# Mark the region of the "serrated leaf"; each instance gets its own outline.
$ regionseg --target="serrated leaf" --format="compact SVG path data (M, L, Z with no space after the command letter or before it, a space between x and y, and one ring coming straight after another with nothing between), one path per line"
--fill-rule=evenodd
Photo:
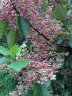
M0 52L1 54L6 56L9 55L9 50L6 48L2 46L0 46Z
M13 45L9 52L10 55L14 57L14 55L15 57L19 49L19 46L15 44L14 47Z
M11 30L10 31L7 36L7 42L10 49L16 42L16 33L13 29Z
M30 25L28 21L22 16L19 16L17 21L18 25L19 31L21 31L21 35L22 33L25 37L26 36L29 34Z
M67 12L66 6L65 8L62 4L59 4L55 7L57 8L53 11L52 16L55 18L63 21L66 20Z
M45 84L37 84L37 82L34 86L34 96L50 96L48 94L48 90Z
M20 72L22 68L26 67L29 63L31 61L28 59L24 59L26 60L17 60L11 64L7 66L18 72Z
M2 38L2 37L5 31L6 33L8 25L8 24L4 19L1 23L0 21L0 38Z

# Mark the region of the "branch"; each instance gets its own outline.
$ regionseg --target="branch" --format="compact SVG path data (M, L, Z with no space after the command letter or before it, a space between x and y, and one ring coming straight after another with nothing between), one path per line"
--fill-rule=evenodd
M31 27L39 34L48 41L50 40L45 36L44 35L43 33L39 32L39 30L38 30L32 26L32 25L27 18L24 17L25 20L29 22L30 26ZM17 10L15 5L13 4L12 4L14 9L17 13L17 15L18 13L20 17L20 14L18 10ZM63 45L57 44L53 42L51 42L52 44L63 47L68 48L68 47Z
M49 41L49 39L41 33L35 28L32 26L30 22L29 22L31 27L39 34L44 38ZM68 48L68 47L63 45L57 44L53 42L51 42L52 44L63 47ZM28 20L27 19L27 21L28 21Z

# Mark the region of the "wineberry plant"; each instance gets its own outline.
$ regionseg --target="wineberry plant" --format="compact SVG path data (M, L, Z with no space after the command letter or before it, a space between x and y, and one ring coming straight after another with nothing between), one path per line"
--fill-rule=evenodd
M72 27L72 7L71 0L23 0L1 0L0 3L0 64L6 64L7 62L7 65L10 69L11 70L15 71L13 75L17 78L17 82L16 89L8 94L11 96L71 96L72 94L71 86L72 84L71 80L72 80L71 76L72 72L72 33L71 35Z

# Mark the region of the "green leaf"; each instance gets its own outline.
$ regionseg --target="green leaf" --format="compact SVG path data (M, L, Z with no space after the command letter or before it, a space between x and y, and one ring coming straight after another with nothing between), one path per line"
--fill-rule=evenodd
M25 36L27 36L29 33L30 25L28 21L22 16L19 16L17 21L19 30L21 33L22 34Z
M66 20L67 12L67 8L62 5L63 4L59 4L55 7L57 8L53 11L52 16L55 18L63 21Z
M69 25L68 28L71 33L72 31L72 25Z
M7 57L2 57L4 58L0 58L0 64L7 64L9 60L9 58Z
M61 83L60 81L61 87L62 88L64 89L64 83L63 82Z
M39 13L43 16L45 15L45 13L42 8L38 8Z
M4 33L5 32L6 32L8 27L8 23L4 20L1 22L0 23L0 37L1 39Z
M27 40L26 39L25 44L29 47L31 44L31 42Z
M17 60L11 64L7 66L18 72L22 70L21 69L25 67L29 64L30 60L28 59L24 59L26 60Z
M68 0L68 4L69 8L72 8L72 0Z
M38 8L39 13L43 16L45 16L45 10L48 6L49 3L48 0L44 0L44 1L41 8Z
M57 23L58 22L57 19L53 19L52 22L53 23Z
M20 95L23 96L35 96L32 94L34 93L28 90L24 90L22 94Z
M58 37L56 41L56 44L60 44L58 45L62 44L63 40L64 42L64 37Z
M62 46L57 46L56 52L61 53L62 52L66 52L67 50L68 49Z
M68 56L68 64L71 69L72 69L72 55Z
M23 33L21 20L21 16L18 16L17 22L19 33L20 37L22 38L23 37Z
M44 2L42 6L42 9L45 10L48 6L49 3L48 0L44 0Z
M68 43L71 48L72 48L72 35L70 35Z
M47 86L47 88L50 86L51 82L52 81L48 80L45 85Z
M7 36L7 42L9 46L10 49L16 42L16 33L13 29L11 30L10 31Z
M9 55L9 50L6 48L2 46L0 46L0 52L1 54L6 56Z
M70 96L70 92L66 91L65 93L64 91L64 96Z
M45 84L37 84L37 82L34 86L34 96L48 96L48 90Z
M19 46L15 44L14 47L13 45L9 52L10 55L14 57L15 57L19 49Z

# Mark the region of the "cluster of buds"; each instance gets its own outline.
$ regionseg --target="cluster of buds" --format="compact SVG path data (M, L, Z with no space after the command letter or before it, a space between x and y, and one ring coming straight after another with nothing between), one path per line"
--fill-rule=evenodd
M27 46L24 42L19 48L19 50L16 55L16 59L19 60L24 59L22 58L26 55L27 51L27 47L26 49Z
M51 6L54 8L56 7L57 3L59 0L49 0Z
M0 3L1 7L0 5L0 21L5 20L7 20L10 27L16 29L17 27L16 23L17 19L17 15L18 16L15 9L14 9L13 5L12 0L1 0ZM16 0L14 0L14 1L15 1Z
M19 96L16 91L13 91L9 93L9 96Z

